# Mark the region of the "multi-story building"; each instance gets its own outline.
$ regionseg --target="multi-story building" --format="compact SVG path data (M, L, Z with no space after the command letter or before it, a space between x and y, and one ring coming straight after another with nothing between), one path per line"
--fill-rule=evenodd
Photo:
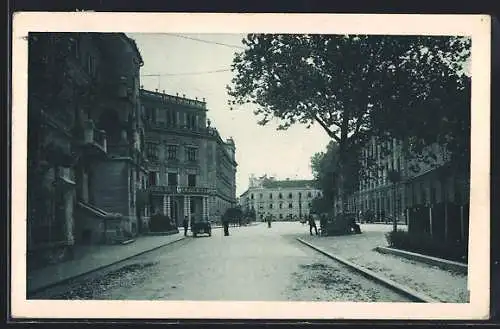
M436 144L431 145L424 149L422 159L410 158L404 155L402 142L395 140L379 142L374 138L362 149L360 162L366 175L360 180L359 191L349 197L348 206L350 212L365 213L369 211L373 214L376 221L392 221L393 218L409 224L409 229L424 230L434 235L461 240L466 239L468 228L469 182L467 173L453 170L450 161L450 157L445 148ZM396 172L399 176L397 180L390 181L390 172Z
M141 127L138 92L139 84L139 69L143 61L134 41L123 33L29 33L28 99L28 255L50 255L54 250L78 244L106 241L106 231L121 232L121 235L135 235L138 226L135 208L135 176L145 176L145 167L141 167L140 146L136 139ZM109 213L121 213L121 217L114 217Z
M272 215L275 220L297 220L309 215L311 204L313 199L321 196L321 191L314 187L314 181L310 180L277 180L272 177L264 176L258 178L251 176L249 180L249 188L240 197L240 202L243 211L255 211L257 219L264 220L267 215Z
M205 100L189 99L185 97L169 95L162 92L141 89L141 101L146 120L145 139L146 155L149 161L149 176L145 187L150 198L148 214L160 213L168 215L178 225L182 225L182 220L186 215L190 222L193 216L198 219L205 218L216 221L227 209L236 205L236 192L235 177L237 164L235 157L235 145L232 139L223 140L216 129L210 126L210 122L207 118L207 108Z

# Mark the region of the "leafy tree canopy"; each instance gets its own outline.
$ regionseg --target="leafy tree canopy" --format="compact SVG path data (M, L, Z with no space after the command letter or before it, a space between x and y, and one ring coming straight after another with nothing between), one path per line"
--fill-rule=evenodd
M450 150L460 151L467 146L467 116L470 107L468 101L469 80L462 72L462 65L469 55L470 39L444 36L403 36L260 34L249 34L242 42L246 46L245 50L235 55L232 68L235 75L227 89L231 97L230 105L251 103L256 106L254 113L260 117L259 124L266 125L272 117L279 119L278 129L285 129L298 122L308 127L318 123L338 145L338 191L344 205L349 152L356 153L371 137L376 136L381 140L395 137L404 141L409 154L415 154L422 150L424 145L434 142L444 143Z
M232 104L254 103L257 107L255 114L261 116L260 124L265 125L273 117L280 119L279 129L286 129L296 122L309 126L317 122L343 149L365 143L370 135L376 134L383 137L388 134L400 138L415 137L415 146L436 141L449 143L460 136L456 131L461 129L467 118L463 115L469 111L468 78L463 74L462 65L469 55L470 40L456 37L336 35L250 34L242 41L247 48L242 52L236 54L232 66L235 75L228 89Z

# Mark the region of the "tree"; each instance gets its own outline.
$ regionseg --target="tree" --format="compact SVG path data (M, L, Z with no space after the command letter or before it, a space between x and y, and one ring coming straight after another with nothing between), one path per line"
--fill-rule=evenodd
M266 125L273 116L281 122L277 129L286 129L297 122L308 126L319 124L338 146L338 160L336 165L338 174L337 191L341 204L341 211L345 211L346 199L346 172L348 155L357 152L373 135L386 136L387 126L398 125L408 112L403 112L394 119L391 115L400 108L409 109L412 119L416 116L425 121L435 118L433 109L449 102L455 102L454 86L439 87L441 82L427 78L427 73L432 72L433 76L448 76L458 59L452 55L461 47L445 47L457 38L444 37L317 35L294 35L250 34L242 41L246 50L235 54L231 70L236 74L227 88L231 98L230 105L251 103L257 106L254 114L262 116L259 124ZM428 96L438 89L440 98ZM431 52L442 54L429 60ZM452 82L451 78L445 81Z
M339 148L336 142L332 141L327 146L326 151L315 153L311 158L311 167L316 184L323 191L322 201L329 205L330 209L333 205L335 198L337 189L338 177L338 152ZM344 160L346 164L344 189L346 194L353 193L358 187L360 174L362 174L358 157L358 153L356 149L352 148L351 152L347 154Z

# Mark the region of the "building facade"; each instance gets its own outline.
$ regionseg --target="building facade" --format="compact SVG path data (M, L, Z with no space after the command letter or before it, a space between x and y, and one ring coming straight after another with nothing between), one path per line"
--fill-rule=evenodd
M420 159L405 157L402 142L395 140L380 142L373 138L362 151L360 160L367 175L360 180L359 191L349 197L348 206L348 211L358 213L371 213L374 221L391 222L394 218L409 225L409 230L424 231L439 237L456 240L466 240L468 235L469 179L467 172L454 170L450 162L450 157L445 148L436 144L431 145L423 150L424 158ZM391 171L398 172L398 179L391 181L390 176Z
M210 126L210 122L207 118L207 109L205 100L189 99L185 97L169 95L162 92L141 89L140 97L145 117L145 146L149 172L148 178L144 186L149 199L148 216L157 213L167 215L179 226L185 216L189 219L218 221L220 216L229 208L236 205L236 192L235 178L237 165L235 157L236 148L233 139L223 140L216 129Z
M105 242L107 230L122 236L137 234L137 220L134 207L134 173L139 172L145 175L145 168L140 169L140 150L135 140L136 133L141 127L138 98L139 74L142 58L134 42L123 33L29 33L28 96L28 232L28 254L40 259L50 257L51 252L78 244ZM122 216L111 216L119 212Z
M277 180L272 177L268 178L265 174L264 176L257 178L253 176L249 178L249 188L240 197L240 203L243 211L254 211L258 220L264 220L267 215L272 215L274 220L286 220L284 221L298 220L309 215L311 204L313 199L321 196L321 191L314 187L313 180Z

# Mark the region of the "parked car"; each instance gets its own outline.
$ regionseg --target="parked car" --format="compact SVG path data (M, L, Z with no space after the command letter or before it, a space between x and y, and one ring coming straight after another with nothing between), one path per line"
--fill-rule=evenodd
M211 223L207 220L203 220L205 221L197 221L192 224L191 229L193 236L195 237L199 234L205 233L203 234L208 234L208 236L211 236Z

